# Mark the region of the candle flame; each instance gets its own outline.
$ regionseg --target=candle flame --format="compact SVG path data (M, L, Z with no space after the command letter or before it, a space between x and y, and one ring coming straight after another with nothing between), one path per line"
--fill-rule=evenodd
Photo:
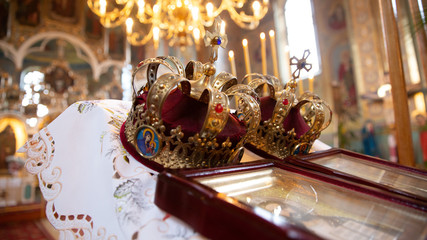
M129 36L132 32L132 29L134 22L132 18L127 18L126 23L126 31Z
M137 4L138 6L138 15L142 15L144 13L145 1L143 0L138 0Z
M234 58L234 51L232 50L229 51L229 56L230 58Z
M194 6L191 11L192 13L192 17L194 21L198 21L199 17L199 8L196 6Z
M221 21L220 34L220 35L224 35L225 33L225 28L226 24L225 21Z
M157 4L155 4L153 7L153 11L156 16L159 12L160 8L161 7Z
M247 39L243 39L242 42L242 43L245 48L248 44L248 43Z
M211 18L213 17L213 4L210 2L209 1L206 5L206 9L208 17Z
M100 6L100 15L103 16L105 15L106 11L107 4L106 0L100 0L99 4Z
M158 41L159 39L160 30L159 27L155 26L154 28L153 26L153 37L154 41Z
M260 15L260 10L261 6L259 1L254 1L252 5L253 10L254 14L255 17L259 17Z
M200 30L198 28L194 28L193 31L193 35L196 42L197 43L199 41L200 37Z

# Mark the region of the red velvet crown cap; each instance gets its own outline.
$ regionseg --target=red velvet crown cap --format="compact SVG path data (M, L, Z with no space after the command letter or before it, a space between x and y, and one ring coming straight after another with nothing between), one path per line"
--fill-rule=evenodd
M287 131L294 129L297 138L299 138L307 132L310 128L304 120L300 113L299 109L291 108L288 114L283 123L283 128ZM260 126L265 121L271 119L276 104L276 100L275 100L268 96L260 98L261 120ZM273 159L280 160L278 157L258 148L251 143L246 143L245 147L254 153L265 158L269 159Z
M306 133L310 128L304 120L300 113L299 109L293 108L292 107L288 114L283 123L283 126L286 131L291 131L289 130L295 129L296 137L298 138ZM276 100L275 100L268 96L260 98L261 118L261 123L265 121L270 119L272 116L274 108L276 104Z
M184 135L183 141L187 141L187 137L193 136L201 131L206 116L208 104L196 100L184 94L178 89L172 92L167 98L163 106L162 115L163 122L166 127L166 132L169 132L170 130L180 126ZM222 143L229 137L234 147L246 133L245 126L230 113L228 120L224 128L216 137L218 143Z

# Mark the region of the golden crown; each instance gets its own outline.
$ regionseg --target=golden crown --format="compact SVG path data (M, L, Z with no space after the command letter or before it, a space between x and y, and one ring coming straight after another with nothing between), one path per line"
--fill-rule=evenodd
M136 154L138 159L147 163L168 168L193 168L221 166L239 162L243 153L243 147L248 137L255 132L260 121L260 111L255 92L249 86L238 84L236 77L223 71L214 77L216 70L214 64L218 56L217 51L220 46L224 48L227 43L227 35L219 33L220 24L216 18L214 33L207 32L205 39L205 44L212 47L210 61L204 64L197 61L190 61L185 68L177 58L169 56L147 59L139 63L133 74L133 104L127 119L123 126L122 142L127 150ZM230 109L239 109L240 120L230 113ZM191 116L196 112L200 112L200 116Z
M299 78L301 70L309 71L312 65L306 61L310 54L309 50L305 50L302 59L291 57L290 65L296 65L296 69L293 73L291 79L284 87L276 77L266 75L254 74L247 75L243 80L253 89L259 93L266 84L268 88L269 96L262 98L260 104L263 118L255 134L250 136L248 142L247 147L257 153L262 154L264 152L282 159L290 155L299 154L307 154L311 148L315 140L318 139L322 131L330 124L332 117L332 112L329 106L315 94L310 92L306 92L297 97L295 91L297 86L296 81ZM267 112L269 108L271 112Z

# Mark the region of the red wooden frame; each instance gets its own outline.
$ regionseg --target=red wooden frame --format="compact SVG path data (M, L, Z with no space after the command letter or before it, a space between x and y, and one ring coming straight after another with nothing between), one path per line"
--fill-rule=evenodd
M398 172L404 172L410 174L415 174L423 177L427 182L427 171L408 167L391 162L378 158L342 149L337 149L333 148L328 150L318 152L307 155L299 155L286 158L284 161L293 165L312 170L317 172L326 174L331 177L341 179L387 191L401 195L415 200L414 202L427 206L427 198L404 190L396 187L389 186L366 179L347 173L338 170L323 166L314 162L314 161L322 158L340 154L359 159L361 164L365 162L376 165L394 169Z
M427 203L418 201L389 191L337 178L332 178L325 174L291 165L283 161L271 160L261 160L256 162L227 167L197 170L167 170L159 174L155 197L155 204L162 209L189 224L194 230L211 239L320 239L317 235L303 227L290 223L284 218L278 218L269 212L261 213L253 207L225 194L217 192L212 188L202 184L194 179L209 176L219 176L229 173L237 173L254 170L266 169L274 167L301 175L305 178L310 178L338 186L343 189L357 192L397 204L413 208L425 213L427 212Z

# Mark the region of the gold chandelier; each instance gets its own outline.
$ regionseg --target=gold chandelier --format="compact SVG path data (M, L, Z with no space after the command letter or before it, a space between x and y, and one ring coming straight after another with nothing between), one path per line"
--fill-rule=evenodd
M193 0L151 0L146 1L142 0L87 0L88 6L94 13L100 17L100 21L104 27L109 28L125 24L128 41L133 45L144 45L152 39L156 49L160 38L170 39L169 46L177 45L181 46L190 45L193 43L197 44L205 34L205 27L210 27L213 23L214 19L224 10L228 11L233 21L240 27L246 29L254 29L259 25L259 21L264 17L268 10L268 0L255 1L247 0L223 0L218 3Z

